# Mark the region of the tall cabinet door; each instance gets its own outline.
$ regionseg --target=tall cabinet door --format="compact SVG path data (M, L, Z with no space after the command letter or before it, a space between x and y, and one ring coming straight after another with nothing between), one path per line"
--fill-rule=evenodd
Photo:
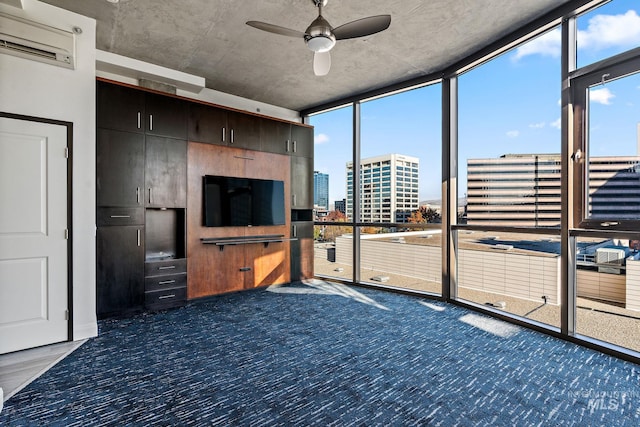
M313 158L293 156L290 157L291 165L291 209L313 209Z
M142 308L144 301L144 226L109 226L99 227L97 231L97 251L100 255L97 259L97 310L99 318L111 314L124 312Z
M295 239L291 241L291 280L293 281L310 278L313 278L314 270L314 243L313 239L314 229L314 225L312 221L301 221L293 222L292 220L291 227L292 227L291 236Z
M106 207L138 207L143 205L142 193L144 186L144 135L142 134L102 129L97 130L97 175L96 179L97 191L97 206Z
M186 176L187 146L186 141L163 137L147 136L146 141L145 166L146 172L145 202L148 207L175 208L186 208Z

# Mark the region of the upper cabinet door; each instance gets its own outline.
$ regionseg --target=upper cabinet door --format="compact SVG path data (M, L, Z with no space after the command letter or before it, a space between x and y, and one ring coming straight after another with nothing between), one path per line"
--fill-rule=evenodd
M279 154L288 154L288 152L291 148L291 124L274 120L269 120L265 119L261 121L261 151L269 152Z
M227 111L220 108L194 103L189 106L188 135L188 141L200 142L213 144L226 145L228 137L226 128L227 120Z
M145 161L146 169L145 203L147 207L159 207L182 208L186 207L187 152L187 146L186 141L163 137L147 136L146 141Z
M314 141L313 128L299 125L291 125L291 148L289 154L297 156L313 158L314 153Z
M229 111L227 117L227 124L228 142L230 146L234 146L240 148L244 148L254 150L260 150L260 128L262 119L252 115Z
M103 129L98 129L97 133L96 162L96 168L97 206L104 207L143 207L143 202L145 157L144 156L144 135L135 133Z
M145 93L128 87L97 81L97 127L102 128L113 129L134 132L144 132L145 103Z
M146 93L145 116L145 131L147 134L185 139L187 138L187 102L182 100L163 95Z

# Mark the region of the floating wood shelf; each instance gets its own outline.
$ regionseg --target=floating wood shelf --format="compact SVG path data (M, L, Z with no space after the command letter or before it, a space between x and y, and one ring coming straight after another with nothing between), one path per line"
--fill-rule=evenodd
M280 243L287 241L298 240L295 238L285 238L284 235L264 235L262 236L242 236L218 238L202 238L200 239L203 244L212 244L218 246L221 251L223 250L225 245L238 245L262 243L266 248L271 243Z

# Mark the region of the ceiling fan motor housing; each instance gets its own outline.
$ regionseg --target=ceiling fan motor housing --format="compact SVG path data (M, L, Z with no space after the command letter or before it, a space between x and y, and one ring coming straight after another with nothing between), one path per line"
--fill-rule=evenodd
M331 25L320 15L312 22L305 32L305 36L304 38L307 45L313 52L327 52L332 49L336 42L336 37L333 35Z

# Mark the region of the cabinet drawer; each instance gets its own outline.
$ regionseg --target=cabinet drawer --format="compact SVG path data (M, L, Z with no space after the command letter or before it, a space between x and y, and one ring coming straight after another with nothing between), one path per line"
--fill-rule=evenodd
M186 259L182 258L183 259L172 259L163 261L151 262L145 262L145 277L161 275L169 275L181 273L186 273Z
M97 213L97 225L100 226L136 225L140 225L144 224L144 208L98 208Z
M169 289L174 288L186 287L187 279L186 281L187 276L185 272L180 274L175 274L159 276L153 276L145 278L145 291L154 291L165 290Z
M181 288L176 288L159 291L145 292L145 306L149 309L161 309L175 307L184 305L186 300L186 287Z

